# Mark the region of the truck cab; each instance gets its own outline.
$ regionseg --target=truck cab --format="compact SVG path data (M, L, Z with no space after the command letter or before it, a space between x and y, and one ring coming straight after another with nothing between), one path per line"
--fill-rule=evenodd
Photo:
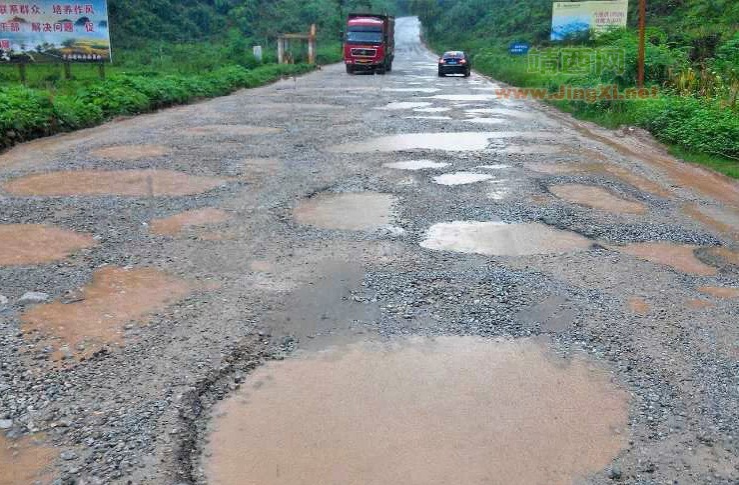
M384 74L392 70L392 65L394 57L394 29L395 21L394 17L384 15L372 14L354 13L349 14L344 39L344 60L347 72L351 74L360 71Z

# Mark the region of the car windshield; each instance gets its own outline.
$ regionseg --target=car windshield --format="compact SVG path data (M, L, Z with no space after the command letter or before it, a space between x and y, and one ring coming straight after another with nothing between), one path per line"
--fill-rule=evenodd
M381 30L353 29L347 32L346 41L350 44L381 44L383 40L383 35Z

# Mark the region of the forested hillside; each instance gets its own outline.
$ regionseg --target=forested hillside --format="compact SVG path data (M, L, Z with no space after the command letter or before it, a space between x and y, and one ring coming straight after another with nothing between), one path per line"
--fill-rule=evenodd
M110 17L114 46L125 47L153 41L171 41L189 43L225 39L229 31L236 32L248 39L263 42L274 38L278 33L304 31L311 23L316 23L323 38L337 39L345 12L356 9L395 12L395 3L390 0L184 0L109 0Z

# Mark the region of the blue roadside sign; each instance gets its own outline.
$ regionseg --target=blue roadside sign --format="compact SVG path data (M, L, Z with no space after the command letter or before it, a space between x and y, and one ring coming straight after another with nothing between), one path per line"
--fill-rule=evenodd
M509 50L510 55L524 55L528 53L530 49L530 44L523 42L515 42L510 45Z

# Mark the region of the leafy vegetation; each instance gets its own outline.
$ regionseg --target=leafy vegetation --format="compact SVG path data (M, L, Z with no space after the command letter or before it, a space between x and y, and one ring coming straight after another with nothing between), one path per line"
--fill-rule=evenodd
M9 147L16 143L45 135L88 127L115 116L136 114L177 104L190 102L197 99L227 94L237 89L259 86L284 76L306 72L313 67L303 64L291 65L270 65L249 69L239 66L224 67L203 75L182 75L148 76L119 74L107 80L67 88L70 94L55 94L50 91L14 86L0 88L0 149Z
M319 35L317 58L319 63L338 62L341 58L339 34L347 11L354 10L394 11L394 2L389 0L108 0L114 63L106 67L107 80L99 80L97 66L72 65L72 79L65 79L63 67L59 64L29 65L27 69L27 87L21 87L17 66L0 66L0 149L40 136L91 126L115 116L135 114L208 97L226 94L240 88L257 86L285 76L307 71L310 67L303 64L307 57L306 48L295 43L291 53L296 65L276 66L275 37L282 32L306 32L312 23L317 24ZM264 46L264 57L261 63L251 54L253 45Z
M644 127L687 159L702 163L736 178L739 173L739 3L734 0L649 0L646 85L659 87L661 95L656 99L633 101L603 100L593 103L581 101L556 101L559 107L580 117L611 126L626 124ZM638 2L631 1L630 28L607 33L595 39L588 35L559 43L549 41L552 0L410 0L410 9L422 18L428 42L437 50L460 49L471 51L476 69L503 81L522 87L539 87L555 93L562 85L588 87L615 84L623 89L636 85L638 43L635 28ZM526 56L515 57L508 54L507 47L513 41L525 41L543 52L562 47L618 49L625 53L624 72L567 73L559 57L558 69L551 72L531 70Z

